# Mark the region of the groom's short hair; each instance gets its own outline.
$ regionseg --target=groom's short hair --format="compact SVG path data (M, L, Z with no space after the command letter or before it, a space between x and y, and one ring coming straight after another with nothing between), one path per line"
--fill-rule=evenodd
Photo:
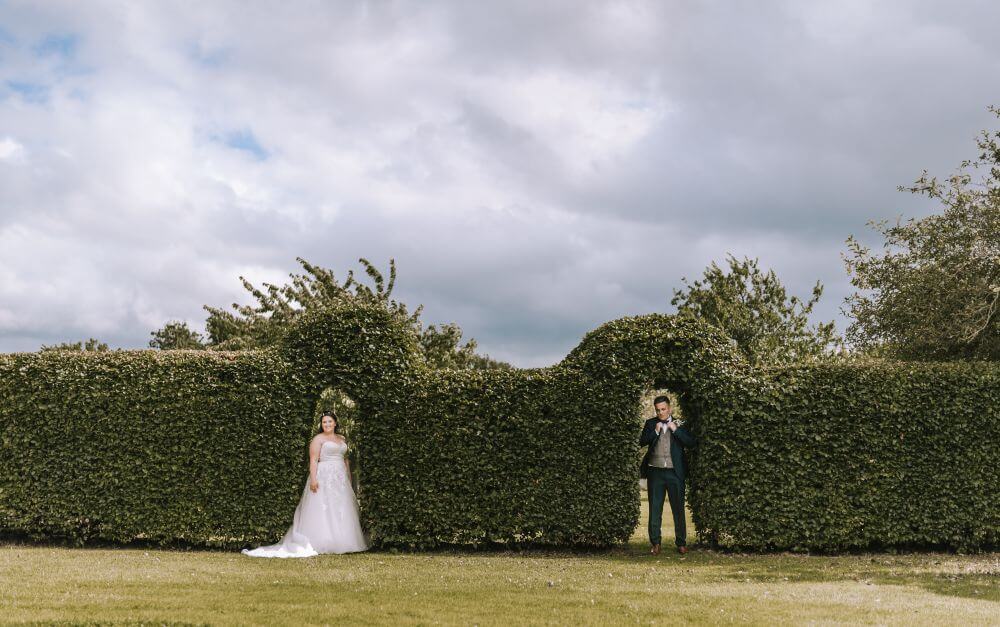
M669 397L665 395L661 395L654 398L653 403L654 407L660 403L665 403L671 406L671 402Z

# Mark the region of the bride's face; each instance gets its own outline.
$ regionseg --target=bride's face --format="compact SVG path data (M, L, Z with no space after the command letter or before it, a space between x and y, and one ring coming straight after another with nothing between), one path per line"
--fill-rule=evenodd
M323 416L321 424L324 434L333 434L336 426L336 421L333 417L329 416Z

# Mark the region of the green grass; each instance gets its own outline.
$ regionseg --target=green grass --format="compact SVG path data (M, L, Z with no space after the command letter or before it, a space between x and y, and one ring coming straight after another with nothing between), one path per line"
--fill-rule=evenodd
M0 544L0 620L7 622L44 621L66 622L313 623L530 624L769 623L992 624L1000 623L1000 553L966 556L945 554L861 555L826 557L795 555L734 555L695 549L684 558L669 550L655 558L648 554L643 523L627 546L599 553L372 553L293 560L252 560L237 553L130 549L73 549ZM664 529L664 549L673 535L670 527Z

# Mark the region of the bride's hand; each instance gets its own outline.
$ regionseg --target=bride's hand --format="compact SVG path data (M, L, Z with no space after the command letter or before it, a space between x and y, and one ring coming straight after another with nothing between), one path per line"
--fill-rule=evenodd
M313 493L317 492L317 491L319 487L319 483L315 480L310 482L310 489Z

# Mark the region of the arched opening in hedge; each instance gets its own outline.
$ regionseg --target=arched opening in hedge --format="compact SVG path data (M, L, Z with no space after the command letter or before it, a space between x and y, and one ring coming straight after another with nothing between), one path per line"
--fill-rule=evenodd
M639 399L637 409L638 417L636 429L637 438L641 428L646 420L655 416L655 411L653 403L654 399L660 396L667 396L670 400L672 416L682 424L687 422L688 412L685 408L685 403L677 389L651 383L642 392ZM645 453L645 447L640 447L639 454L640 460Z
M639 410L645 392L651 389L667 389L675 394L689 430L702 441L706 424L733 412L750 388L745 384L753 374L722 333L695 320L659 315L614 320L588 334L562 362L550 370L555 377L552 388L575 399L605 431L588 442L577 440L582 454L574 461L580 474L602 472L607 475L596 488L571 505L588 514L579 522L601 534L574 536L573 542L607 544L628 540L639 522L640 496L638 488L639 447L638 438L642 418L652 416L652 409ZM697 529L706 518L700 506L705 502L699 481L701 449L688 451L689 506ZM710 442L707 450L715 452Z
M326 387L320 392L316 405L315 415L319 416L323 412L332 410L337 420L337 430L347 441L349 445L347 456L351 464L352 478L356 487L358 484L358 477L360 470L360 457L354 442L356 433L360 427L359 423L361 412L361 408L358 402L345 392L338 388Z

